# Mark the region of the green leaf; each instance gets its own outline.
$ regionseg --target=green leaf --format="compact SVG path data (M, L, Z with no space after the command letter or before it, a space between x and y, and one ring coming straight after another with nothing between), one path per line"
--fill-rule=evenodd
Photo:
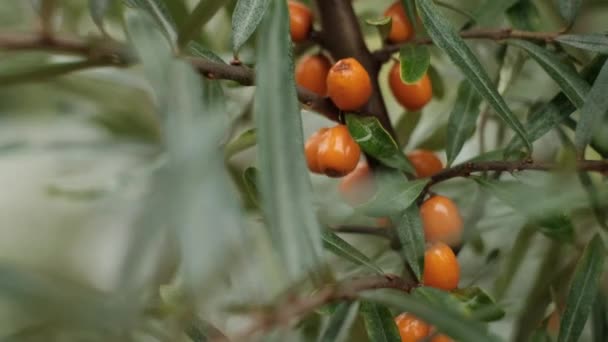
M573 67L564 63L554 54L548 50L533 43L522 40L507 40L508 44L519 47L527 52L548 74L552 78L553 78L573 104L579 109L583 106L585 97L589 90L589 86L586 81L582 79Z
M346 117L346 123L352 137L360 146L363 151L382 162L384 165L414 174L414 170L411 164L402 152L398 145L375 117L367 116L362 116L349 113Z
M352 326L358 314L360 305L359 302L343 302L338 305L334 311L326 327L318 341L321 342L342 342L348 340Z
M220 0L199 0L197 5L189 16L180 28L178 33L177 40L178 47L182 48L187 47L189 42L200 32L202 28L216 13L224 4L224 1Z
M447 143L446 152L448 165L451 165L458 155L464 144L474 132L476 126L476 122L480 112L480 106L482 98L466 79L459 86L456 101L448 120L447 135Z
M452 338L459 341L492 342L501 341L499 338L488 333L483 325L479 322L473 321L462 314L453 310L448 310L443 305L430 302L426 299L411 295L401 290L385 289L379 290L371 290L360 293L360 297L368 301L388 306L403 312L408 312L425 321L436 326L439 331L448 335Z
M425 27L429 35L433 40L449 57L456 66L460 69L475 88L488 102L496 112L515 132L520 137L531 153L533 147L527 137L524 127L510 109L495 87L492 81L469 47L465 43L449 22L436 7L432 0L418 0L418 7Z
M559 11L562 16L569 24L573 23L580 8L583 0L558 0L558 5Z
M513 244L508 251L509 255L505 260L505 264L500 268L498 277L496 279L494 285L494 290L493 292L498 300L501 300L510 287L515 284L512 281L515 275L521 267L530 248L530 245L534 236L535 231L531 225L525 225L518 233Z
M510 7L519 2L519 0L505 0L499 1L491 0L487 0L477 7L473 14L477 24L484 26L492 25L497 23L497 18L501 18Z
M577 264L566 302L565 310L560 323L560 329L558 342L577 341L579 339L598 293L599 284L604 264L606 250L601 238L599 235L595 235L586 247L581 258Z
M400 342L401 340L397 326L391 313L384 305L364 301L361 305L361 315L362 315L370 342Z
M439 151L445 149L447 144L447 133L448 125L449 124L445 123L435 128L433 132L423 140L419 142L416 146L417 149L422 149L435 151ZM474 133L473 131L467 139L471 137Z
M432 95L438 99L442 99L445 95L445 84L442 77L437 70L433 65L430 65L427 72L432 84Z
M242 176L244 184L248 195L254 204L255 203L259 208L259 192L257 182L258 184L258 170L254 167L249 167L245 169Z
M558 36L555 40L561 43L568 45L581 49L604 54L608 54L608 36L604 34L596 33L592 33L590 34L584 34L578 35L574 34L562 35Z
M607 220L607 215L605 211L600 202L600 195L597 186L593 181L589 173L585 172L579 172L579 178L583 187L587 193L591 207L598 222L603 229L608 229Z
M431 57L429 48L425 45L407 44L400 49L400 75L403 82L407 84L413 84L417 82L425 75L430 64L430 59Z
M489 322L499 320L503 318L505 314L505 311L495 303L494 299L489 296L485 291L478 287L469 287L454 290L452 294L463 303L466 310L471 313L472 316L479 320Z
M406 13L409 21L412 25L412 27L415 32L417 24L416 23L418 22L416 4L415 5L415 0L401 0L401 2Z
M507 16L513 27L521 30L536 31L540 30L542 22L540 16L540 12L538 8L534 2L525 0L526 1L519 1L513 6L507 10Z
M376 27L382 39L386 39L388 36L390 32L392 24L392 17L382 17L384 18L374 19L367 19L365 20L366 24Z
M313 210L311 184L304 157L302 124L296 90L289 32L289 18L286 1L272 1L259 28L257 36L256 76L257 82L254 111L258 142L258 158L260 169L259 181L263 208L275 249L279 253L286 269L286 278L301 281L303 274L313 269L319 269L322 256L321 231Z
M409 265L418 280L422 280L422 271L424 267L425 240L419 210L417 206L413 204L404 211L396 225L396 232L401 244L401 249L400 251Z
M36 65L26 69L17 71L11 71L7 73L0 72L0 87L29 82L37 82L69 74L75 72L102 66L104 64L96 61L83 60L81 61L56 63L39 65Z
M537 226L539 231L548 237L560 242L572 242L574 239L574 226L571 220L568 216L562 215L554 215L545 218L539 219L530 223Z
M591 314L592 319L591 323L592 329L593 342L605 342L608 338L608 311L606 298L602 291L600 290L595 301L594 302Z
M416 111L414 112L407 112L402 115L395 126L395 129L400 149L404 148L407 144L411 136L419 122L421 118L422 112L420 111Z
M241 47L251 36L255 31L267 10L270 0L239 0L234 11L232 18L232 46L234 54L236 55Z
M367 202L355 208L358 211L374 217L383 217L392 216L400 213L411 205L418 197L428 182L428 180L419 180L407 181L403 175L395 171L385 171L375 173L375 179L378 189L374 197Z
M368 257L346 241L341 238L336 234L328 230L323 230L322 235L323 243L324 247L334 254L342 257L356 264L364 266L379 274L384 274L381 268L374 264Z
M225 153L226 159L228 159L236 154L249 148L255 146L257 140L256 135L256 130L253 128L242 133L235 139L226 145L225 149Z
M190 42L188 46L188 48L189 52L193 54L194 56L201 57L210 61L225 64L227 63L223 60L216 54L207 48L196 42Z
M91 17L93 21L98 27L102 31L104 31L104 18L113 0L89 0L89 9Z
M575 134L575 146L578 154L582 155L586 147L590 142L601 119L608 111L608 96L606 96L608 89L608 62L606 62L597 77L591 89L586 96L584 104L580 111L580 118L578 122Z
M176 24L164 0L127 0L126 2L129 6L145 10L158 24L162 28L163 32L171 44L175 41L177 36L176 31Z

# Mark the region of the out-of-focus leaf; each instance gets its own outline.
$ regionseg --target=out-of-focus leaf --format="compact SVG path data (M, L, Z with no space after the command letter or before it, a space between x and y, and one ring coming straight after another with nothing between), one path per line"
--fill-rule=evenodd
M336 255L340 256L356 264L365 266L371 270L380 274L384 273L381 268L374 264L368 257L346 241L341 238L336 234L328 230L324 230L322 233L323 244L325 248Z
M374 19L369 19L365 20L366 24L376 27L382 39L386 39L388 36L390 32L392 24L392 18L390 17L382 17L384 18Z
M396 224L396 232L401 244L401 253L409 265L418 280L422 280L422 271L424 268L424 264L425 242L419 210L416 205L410 205L401 215L399 220Z
M605 342L608 338L608 311L606 298L602 291L600 290L595 301L594 302L591 314L591 323L592 329L593 342Z
M454 310L449 310L443 305L431 302L425 298L413 296L401 290L383 289L381 290L372 290L361 292L360 297L368 301L388 306L403 312L408 312L425 321L436 326L439 331L448 335L453 339L461 341L492 342L501 341L498 337L491 335L487 330L482 323L471 320L462 314Z
M487 0L477 7L473 14L477 24L485 26L491 25L495 25L499 23L500 19L496 19L503 16L507 10L520 0L507 0L499 1L491 0Z
M505 311L500 307L496 303L485 291L478 287L469 287L455 290L451 293L464 304L466 310L468 310L476 319L489 322L499 320L504 317Z
M265 16L260 25L257 36L257 58L256 73L257 85L255 97L254 113L257 131L260 174L259 181L263 208L275 249L280 255L286 269L286 279L301 280L303 275L309 271L318 268L322 259L321 231L312 207L312 189L304 158L302 125L293 74L294 70L291 52L291 40L289 36L289 18L286 1L275 1L270 4Z
M186 47L188 44L196 35L201 29L215 14L224 4L224 1L220 0L199 0L198 4L180 28L178 33L177 40L178 47Z
M256 145L256 130L252 128L242 133L236 138L225 146L225 154L227 159L238 153Z
M536 220L533 224L537 226L539 231L545 235L557 241L564 242L572 242L574 239L574 226L571 220L568 216L562 215L556 215Z
M459 153L467 139L471 136L475 128L477 119L480 111L479 107L482 99L477 92L468 81L462 81L459 87L456 102L453 108L448 121L447 136L447 143L446 152L448 165L451 165Z
M234 54L237 54L242 45L248 40L255 31L267 10L270 0L239 0L235 8L232 19L232 46Z
M576 71L572 66L564 63L554 54L548 50L533 43L522 40L508 40L508 43L523 49L546 71L551 78L553 78L573 104L578 108L582 107L584 103L586 94L589 92L589 85Z
M599 283L602 272L605 259L605 247L601 237L599 235L595 235L586 247L581 258L578 263L575 270L571 286L567 297L565 310L560 323L559 342L573 341L578 341L586 322L598 293Z
M210 323L200 319L196 317L187 329L186 328L186 333L190 339L194 342L204 342L211 341L215 339L226 339L226 336L223 335L222 332Z
M561 15L569 24L573 23L579 10L583 0L558 0L558 7Z
M425 75L430 64L430 59L431 57L429 48L425 45L413 44L407 44L400 49L400 75L403 82L407 84L414 84L420 80Z
M104 18L113 0L89 0L89 9L91 17L100 30L104 32Z
M175 42L177 35L175 22L164 0L125 0L125 2L128 6L145 10L161 27L168 40L172 43Z
M604 54L608 54L608 36L604 34L596 33L589 34L585 34L577 35L575 34L561 35L556 38L556 41L568 45L581 49Z
M513 245L509 250L509 254L505 261L506 265L501 268L499 275L496 279L493 292L498 300L500 301L511 285L513 285L512 281L515 275L520 268L527 254L535 231L532 226L527 225L522 227L517 236Z
M454 29L449 22L436 7L432 0L418 0L418 9L425 27L429 35L433 40L450 58L455 65L463 72L465 76L479 93L492 107L496 112L515 132L520 137L527 147L529 151L532 151L532 145L528 139L524 128L517 118L512 112L502 97L498 92L493 83L481 64L470 49Z
M445 95L445 84L442 77L441 76L437 70L433 65L430 65L427 71L427 72L432 84L432 90L433 96L437 98L438 99L442 99Z
M403 175L396 171L385 171L376 173L375 180L378 189L375 195L372 199L356 208L356 210L371 216L378 217L389 217L400 213L411 205L418 197L429 180L419 180L407 181Z
M381 304L364 301L361 305L361 315L362 315L370 342L400 342L401 338L397 327L393 317L387 307Z
M201 57L210 61L226 64L226 62L222 60L219 56L209 49L196 42L193 41L189 43L188 48L189 52L193 54L194 56Z
M56 63L37 66L20 71L7 73L0 73L0 87L30 82L37 82L79 71L97 67L104 65L101 62L84 60L82 61Z
M401 0L401 2L406 13L409 21L412 25L412 26L415 32L416 29L416 23L418 22L417 11L416 7L415 0Z
M589 198L590 204L594 212L595 217L602 228L608 229L607 219L607 215L605 211L600 202L599 194L598 190L591 177L588 172L579 172L579 178L583 187L584 187L587 193Z
M537 6L533 1L524 0L518 2L507 10L507 17L512 24L513 27L521 30L536 31L541 27L541 23L540 12Z
M254 167L248 167L243 173L243 181L248 195L252 201L254 203L259 206L259 192L257 182L258 184L258 170Z
M435 151L439 151L446 148L447 142L447 136L448 124L446 123L435 128L435 130L427 137L416 145L416 149L422 149ZM471 134L467 139L473 135L473 131Z
M421 114L420 110L415 112L408 112L403 114L395 126L395 129L398 141L399 147L402 148L406 146L412 134L421 118Z
M608 112L608 96L605 95L608 93L608 62L606 62L597 77L591 89L586 96L584 104L580 111L580 118L578 122L575 134L575 146L578 154L582 155L586 147L591 140L596 130L601 118Z
M387 166L401 170L413 174L414 170L410 162L401 151L398 145L375 117L355 115L350 114L346 116L346 123L352 137L360 146L363 151L368 154L377 159Z
M318 341L321 342L340 342L347 341L349 337L351 328L356 318L359 311L360 302L345 302L339 304L334 311L326 327Z

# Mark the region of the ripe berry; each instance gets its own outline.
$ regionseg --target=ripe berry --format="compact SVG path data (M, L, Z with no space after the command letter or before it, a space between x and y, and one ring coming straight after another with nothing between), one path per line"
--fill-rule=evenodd
M357 206L367 201L372 197L376 190L372 174L367 163L360 163L356 168L342 179L338 188L343 199L352 206Z
M300 60L295 69L295 79L297 84L321 96L325 96L327 91L326 81L331 65L331 64L328 58L321 54L307 56Z
M408 313L403 313L395 318L395 322L398 328L401 338L401 342L416 342L423 341L425 337L429 335L431 327L423 321Z
M433 196L422 204L420 208L420 213L426 241L433 242L439 241L454 246L461 242L463 227L463 220L455 203L447 197L441 196Z
M460 277L460 269L458 261L455 255L450 247L444 243L440 242L436 242L426 248L424 260L423 283L425 285L449 291L457 288Z
M442 334L438 334L440 335L437 335L430 340L430 342L454 342L454 340L447 336Z
M338 61L330 70L327 79L327 89L328 95L339 109L346 111L355 110L366 104L372 93L372 85L368 73L362 65L354 58L346 58Z
M400 62L395 62L390 71L389 76L389 85L392 92L397 101L405 108L411 111L417 111L424 107L432 98L432 87L430 79L425 72L424 76L414 84L407 84L402 81L400 74Z
M388 41L392 43L400 43L405 42L409 40L413 37L414 31L411 23L409 20L406 12L400 1L396 1L385 11L384 16L387 17L391 17L392 21L391 29L388 37Z
M293 42L301 42L307 39L312 27L312 23L313 19L312 11L305 5L299 2L290 0L288 3L288 7L290 19L290 27L291 37Z
M312 172L325 174L331 177L341 177L353 171L357 165L361 154L359 146L352 138L346 126L342 125L338 125L329 129L322 129L310 137L305 146L305 152L307 161L309 168Z
M439 159L432 151L424 150L415 150L406 155L414 167L417 175L420 178L424 178L429 177L439 172L443 169L443 164Z

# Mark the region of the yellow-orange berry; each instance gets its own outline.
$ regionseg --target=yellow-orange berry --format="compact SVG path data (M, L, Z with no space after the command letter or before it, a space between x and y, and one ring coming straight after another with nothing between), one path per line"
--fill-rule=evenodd
M359 161L361 153L359 146L351 137L347 127L344 125L337 125L326 132L318 147L317 158L318 166L321 172L331 177L341 177L353 171L356 167Z
M431 327L423 321L408 313L403 313L395 318L395 322L398 328L401 338L401 342L416 342L421 341L429 335Z
M321 54L307 56L300 60L295 69L295 79L297 84L321 96L325 96L327 92L327 76L331 67L331 63L327 57Z
M454 342L454 340L447 336L442 334L438 334L440 335L437 335L430 340L430 342Z
M425 73L423 77L415 83L411 84L407 84L402 81L400 74L400 62L395 62L390 71L389 76L389 85L392 92L397 101L406 109L412 111L416 111L421 109L432 99L432 85L429 76Z
M296 1L288 0L288 6L290 22L290 29L292 41L297 42L301 42L307 39L312 27L313 18L312 11L305 5Z
M371 80L368 73L362 65L355 58L346 58L340 60L331 67L327 79L327 94L338 108L345 111L355 110L361 107L367 103L372 93L372 87Z
M452 246L458 245L461 241L463 230L463 221L457 206L453 201L446 197L442 196L433 196L422 204L420 208L420 213L426 240L430 242L440 241Z
M424 260L423 283L424 285L449 291L457 288L460 278L460 267L457 259L454 253L450 247L444 243L440 242L436 242L426 248Z
M405 42L413 38L414 32L412 25L408 18L406 11L402 5L401 1L396 1L385 11L384 16L387 17L391 17L392 24L391 25L391 29L388 37L388 41L392 43L400 43Z
M416 175L420 178L424 178L429 177L439 172L443 169L443 164L439 159L432 151L424 150L417 150L410 152L407 156L410 161L415 169Z
M324 138L328 128L322 128L309 137L305 144L305 155L308 167L311 172L316 173L322 173L318 163L318 153L319 145Z
M338 188L343 199L352 206L357 206L367 201L372 197L376 190L374 180L367 163L359 163L355 169L344 177L341 181Z

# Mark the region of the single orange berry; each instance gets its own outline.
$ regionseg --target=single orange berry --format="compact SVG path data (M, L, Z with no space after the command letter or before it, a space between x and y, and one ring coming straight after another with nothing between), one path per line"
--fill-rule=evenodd
M426 249L424 260L423 283L425 285L449 291L457 288L460 277L460 267L457 259L451 248L443 242L435 242Z
M356 167L359 161L361 153L359 146L351 137L347 127L344 125L337 125L327 131L318 146L317 158L318 168L326 175L332 177L341 177L353 171Z
M292 41L297 42L301 42L307 39L312 27L313 18L312 11L305 5L296 1L288 0L288 6L290 21L290 29Z
M392 43L400 43L405 42L411 39L414 35L414 31L411 23L409 20L406 12L400 1L396 1L385 11L384 16L387 17L391 17L392 24L390 32L388 36L388 41Z
M454 342L454 340L447 336L442 334L438 334L440 335L437 335L430 340L430 342Z
M463 227L463 220L455 203L447 197L441 196L433 196L422 204L420 208L420 213L426 241L433 242L439 241L454 246L461 242Z
M309 137L305 144L305 155L308 167L311 172L316 173L322 173L318 163L317 153L318 154L319 145L324 138L328 128L322 128Z
M400 74L400 62L395 62L390 71L389 76L389 85L392 92L397 101L406 109L412 111L417 111L424 107L432 98L432 85L427 73L425 73L423 77L414 84L407 84L402 81Z
M327 92L327 76L331 67L331 64L328 58L321 54L304 57L297 65L295 69L295 79L297 84L321 96L325 96Z
M367 201L372 197L376 190L374 180L367 163L359 163L356 168L342 179L338 188L343 199L352 206L357 206Z
M359 108L367 103L372 93L372 87L371 80L368 73L362 65L355 58L346 58L338 61L330 70L326 81L327 85L327 91L328 95L339 109L346 111L355 110Z
M424 150L417 150L410 152L407 156L410 161L415 169L416 173L419 178L424 178L429 177L439 172L443 169L443 164L439 159L432 151Z
M431 327L423 321L408 313L403 313L395 318L395 322L398 328L401 338L401 342L417 342L422 340L429 335Z

